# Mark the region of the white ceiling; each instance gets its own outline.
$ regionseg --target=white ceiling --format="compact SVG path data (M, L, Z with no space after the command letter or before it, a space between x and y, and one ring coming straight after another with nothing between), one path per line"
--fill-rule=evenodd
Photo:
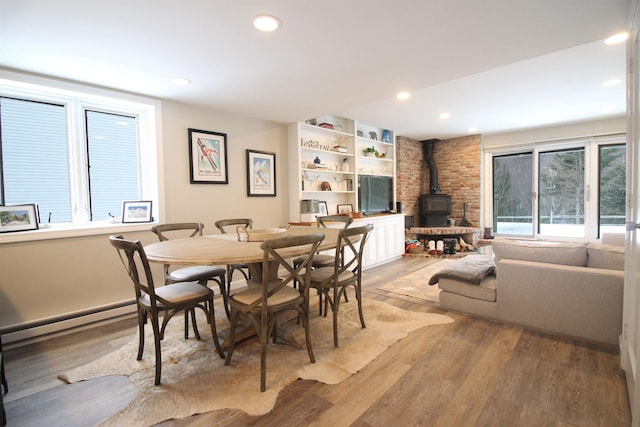
M319 2L299 0L0 0L0 67L30 72L218 109L246 116L289 124L331 112L396 131L398 135L419 139L452 137L466 135L470 126L486 133L623 115L625 111L625 45L605 46L602 39L627 28L630 0L326 0ZM280 17L284 26L273 34L260 33L251 27L251 19L262 12ZM173 76L187 77L193 84L183 87L172 86L167 79ZM614 77L624 82L613 88L603 89L601 83ZM394 97L399 90L413 93L409 101L399 102ZM451 112L449 120L438 119L440 112Z

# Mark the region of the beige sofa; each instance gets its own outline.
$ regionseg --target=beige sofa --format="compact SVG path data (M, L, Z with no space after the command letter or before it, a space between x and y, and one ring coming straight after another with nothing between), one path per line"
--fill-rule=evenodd
M536 330L574 337L589 341L616 346L621 331L624 270L624 248L616 246L599 244L585 244L530 241L497 240L492 243L495 266L495 275L489 275L476 284L447 276L439 278L438 285L442 291L440 295L440 304L443 308L519 325Z

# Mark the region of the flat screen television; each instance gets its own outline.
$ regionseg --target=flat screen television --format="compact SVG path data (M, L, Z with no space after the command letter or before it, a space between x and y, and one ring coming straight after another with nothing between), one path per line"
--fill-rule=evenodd
M361 212L368 214L391 212L394 208L394 185L393 178L389 177L369 175L359 175L358 180L358 205Z

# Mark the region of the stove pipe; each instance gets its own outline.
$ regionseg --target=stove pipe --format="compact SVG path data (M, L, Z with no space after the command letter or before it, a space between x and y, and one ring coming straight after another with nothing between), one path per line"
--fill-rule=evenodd
M438 139L430 139L421 141L423 149L423 158L429 169L430 181L430 194L437 194L441 192L438 182L438 173L433 156L433 152L434 146L436 142L442 141Z

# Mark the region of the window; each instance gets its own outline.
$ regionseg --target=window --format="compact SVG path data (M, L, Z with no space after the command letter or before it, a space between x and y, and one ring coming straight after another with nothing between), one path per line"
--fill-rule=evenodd
M513 153L492 153L492 189L493 203L492 207L493 227L496 234L527 237L560 238L587 240L595 240L601 238L603 232L623 232L625 219L626 185L626 146L623 136L612 136L579 141L556 142L547 144L541 143L524 151Z
M496 233L511 235L533 235L533 220L532 187L533 180L532 159L532 153L521 153L511 155L493 156L493 207L494 229Z
M121 215L123 201L154 200L154 217L158 220L160 210L158 164L160 144L156 141L156 117L159 117L158 103L143 98L103 91L96 95L96 90L68 84L63 89L53 81L51 86L16 80L3 80L4 71L0 75L0 202L5 205L35 203L39 206L40 222L54 230L87 230L98 227L113 226Z
M539 153L538 170L538 221L539 227L538 234L548 236L585 237L585 153L583 148Z
M601 237L603 232L617 232L624 231L625 222L626 200L626 145L608 145L599 147L599 202L598 223L599 237Z

